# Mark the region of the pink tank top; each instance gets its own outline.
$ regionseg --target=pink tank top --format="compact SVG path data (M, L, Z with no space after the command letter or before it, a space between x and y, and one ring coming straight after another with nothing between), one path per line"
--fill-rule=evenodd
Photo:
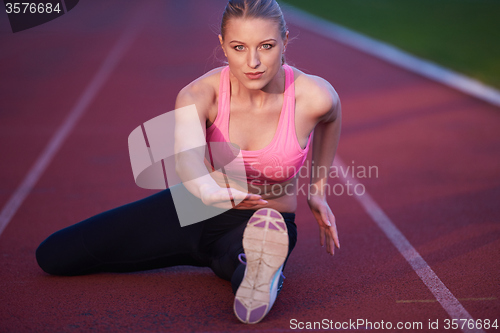
M309 137L306 147L302 149L297 138L295 126L295 104L294 77L292 68L285 64L283 66L285 70L285 86L284 99L277 129L271 142L264 148L257 150L241 150L245 167L247 182L259 185L280 183L288 180L295 176L306 159L311 140L312 134ZM206 129L206 142L229 142L230 92L230 88L229 67L225 67L221 73L219 90L218 109L218 113L214 122L211 126Z

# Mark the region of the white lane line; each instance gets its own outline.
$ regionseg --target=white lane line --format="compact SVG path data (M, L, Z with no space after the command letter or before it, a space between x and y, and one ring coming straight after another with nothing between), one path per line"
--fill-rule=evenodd
M421 256L380 207L366 191L363 195L353 195L368 214L389 239L410 265L452 319L461 319L474 320L470 314L465 309L429 266ZM341 176L346 182L348 181L354 189L359 182L351 177L347 172L341 172ZM339 170L347 170L345 165L338 155L335 159L334 164ZM484 332L484 330L463 328L462 332Z
M424 299L418 300L420 299L417 299L413 300L396 300L396 303L430 303L437 302L437 300L435 299ZM457 300L462 301L481 301L479 302L488 301L493 301L498 299L495 297L483 297L481 298L460 298Z
M5 205L0 214L0 236L4 230L35 185L67 137L86 110L121 59L125 52L132 43L147 15L144 15L150 7L147 7L134 17L133 21L122 34L109 53L98 71L84 91L77 102L71 110L62 124L55 133L30 170Z
M312 32L327 38L332 39L371 55L441 83L494 105L500 108L500 91L484 84L479 81L426 60L424 60L401 50L391 45L366 36L298 9L289 5L282 5L287 21L301 28Z

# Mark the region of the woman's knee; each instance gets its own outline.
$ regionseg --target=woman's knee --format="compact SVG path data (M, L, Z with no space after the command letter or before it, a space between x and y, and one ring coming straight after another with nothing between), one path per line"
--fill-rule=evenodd
M50 236L40 244L36 251L36 259L38 264L42 270L49 274L56 275L63 275L67 276L85 274L91 267L95 267L99 262L89 254L82 243L77 233L67 228L55 233Z
M37 262L40 268L45 272L49 274L58 275L57 270L55 266L55 260L53 260L54 257L51 252L49 246L47 246L48 239L47 239L39 245L35 253Z

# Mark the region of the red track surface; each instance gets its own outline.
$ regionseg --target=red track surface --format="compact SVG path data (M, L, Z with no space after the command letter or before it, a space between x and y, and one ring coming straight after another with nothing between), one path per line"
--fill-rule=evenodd
M285 286L274 307L264 321L256 325L241 325L232 312L233 299L229 282L217 278L209 269L181 267L128 274L100 274L76 277L47 276L36 264L34 253L39 243L53 232L102 211L152 194L134 185L127 149L127 135L139 124L173 108L175 95L185 84L220 63L215 57L217 23L225 1L147 1L153 5L137 36L31 192L0 237L0 332L163 331L290 331L290 320L307 321L365 319L372 321L421 321L426 332L428 321L439 319L441 328L448 315L406 261L351 195L331 196L329 201L336 215L342 247L332 259L319 245L317 226L302 196L297 214L300 238L287 266ZM474 319L500 319L500 136L500 109L316 35L298 30L290 23L291 36L298 36L287 49L288 62L305 71L327 78L341 95L344 113L343 133L338 153L349 166L378 166L378 178L358 179ZM146 2L85 1L56 21L12 35L4 14L0 19L0 208L7 202L99 68L114 44Z

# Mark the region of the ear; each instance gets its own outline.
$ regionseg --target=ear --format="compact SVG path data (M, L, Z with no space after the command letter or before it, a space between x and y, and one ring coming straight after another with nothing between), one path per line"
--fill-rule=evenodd
M223 45L223 39L221 35L219 34L218 36L221 46L222 49L226 57L227 57L227 55Z
M289 32L287 29L286 34L286 36L284 40L284 45L283 54L285 51L288 43L289 37Z

